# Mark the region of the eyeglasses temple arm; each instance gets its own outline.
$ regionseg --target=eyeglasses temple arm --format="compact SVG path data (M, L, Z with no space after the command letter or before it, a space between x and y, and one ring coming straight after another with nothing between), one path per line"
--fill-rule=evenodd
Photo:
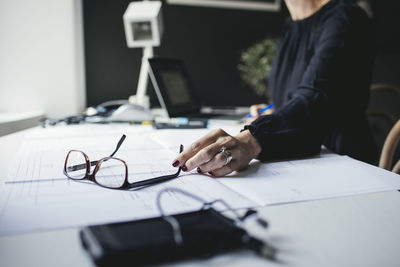
M150 179L136 182L132 183L129 183L129 189L134 188L140 187L144 186L158 183L172 179L178 177L181 171L181 167L179 167L177 172L174 174L157 177ZM182 144L181 143L179 153L181 153L182 152L184 148Z
M178 170L176 173L168 175L157 177L146 180L136 182L132 183L129 183L129 189L134 188L150 185L158 183L172 179L178 177L180 173L181 169L181 167L180 166Z
M67 171L74 171L81 170L86 168L86 164L80 164L76 165L67 167ZM114 151L109 157L113 157L115 154L117 152L124 141L127 135L123 134L118 143L115 150ZM91 161L90 164L91 166L95 166L98 162L97 160L95 161Z
M127 135L123 134L118 143L115 150L114 151L109 157L113 157L119 149L122 144L124 141L126 137L126 136Z
M68 166L67 169L68 172L75 171L79 170L86 169L86 163L82 163L84 164L72 165L74 166ZM90 164L91 166L95 166L98 162L97 160L95 161L91 161Z

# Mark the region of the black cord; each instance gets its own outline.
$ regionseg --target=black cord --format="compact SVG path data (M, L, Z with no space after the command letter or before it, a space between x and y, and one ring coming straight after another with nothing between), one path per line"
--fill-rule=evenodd
M239 227L243 230L238 238L239 238L241 243L247 248L254 251L259 255L266 258L270 259L274 259L277 252L276 248L267 243L249 235L242 227L244 221L248 218L257 214L255 210L250 209L246 212L244 216L240 217L238 213L233 209L226 202L221 199L219 199L209 202L205 202L205 200L200 197L180 189L176 188L163 188L157 195L156 204L157 202L157 207L163 219L165 219L171 226L173 230L174 237L175 243L179 246L183 246L183 238L180 225L177 219L172 216L165 215L164 211L161 204L161 198L164 193L169 192L174 192L179 193L203 203L203 209L211 208L216 203L221 203L236 215L233 221L235 225ZM264 220L257 216L257 223L265 229L268 225L267 221Z

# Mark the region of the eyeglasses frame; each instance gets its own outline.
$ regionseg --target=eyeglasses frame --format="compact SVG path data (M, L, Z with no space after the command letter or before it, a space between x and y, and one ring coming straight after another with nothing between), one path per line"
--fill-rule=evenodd
M127 163L123 160L119 158L113 157L113 156L118 150L124 140L126 136L124 134L119 141L117 146L114 152L110 156L102 158L99 160L94 161L90 161L86 153L80 150L70 150L67 154L64 165L63 172L68 178L75 181L79 181L88 180L102 187L110 189L125 190L141 187L158 183L172 179L178 177L181 171L181 167L178 168L177 172L173 174L160 176L136 182L129 183L128 178L128 168ZM103 162L111 159L121 161L125 167L125 174L124 183L119 187L109 187L104 185L100 183L96 180L96 174L99 170ZM84 155L85 160L85 164L76 165L67 167L67 163L70 155L73 152L78 152ZM85 168L86 170L85 176L82 178L74 178L68 175L67 169L71 167L75 169L81 169ZM180 154L183 150L183 145L180 145ZM91 166L96 166L91 174Z

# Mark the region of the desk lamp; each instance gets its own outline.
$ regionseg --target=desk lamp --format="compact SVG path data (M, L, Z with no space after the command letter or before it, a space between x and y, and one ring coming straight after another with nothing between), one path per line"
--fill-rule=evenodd
M129 98L129 102L149 109L150 104L149 97L146 93L147 87L149 66L148 59L153 57L153 47L160 45L160 41L163 33L163 29L161 9L161 1L144 1L130 2L123 16L124 26L127 45L130 48L142 47L143 49L142 59L139 77L136 94Z

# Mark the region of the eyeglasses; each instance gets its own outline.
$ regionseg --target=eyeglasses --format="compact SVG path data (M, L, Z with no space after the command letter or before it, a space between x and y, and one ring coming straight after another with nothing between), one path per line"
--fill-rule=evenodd
M128 180L128 167L125 161L121 159L113 157L119 149L126 137L124 134L120 139L115 150L110 156L94 161L90 161L88 156L84 152L77 150L70 150L66 156L63 173L69 178L73 180L89 180L105 188L126 190L162 182L178 177L182 168L179 168L177 172L173 174L156 177L131 183ZM179 153L183 151L183 145L180 145L180 149ZM95 166L93 171L91 174L91 167Z

